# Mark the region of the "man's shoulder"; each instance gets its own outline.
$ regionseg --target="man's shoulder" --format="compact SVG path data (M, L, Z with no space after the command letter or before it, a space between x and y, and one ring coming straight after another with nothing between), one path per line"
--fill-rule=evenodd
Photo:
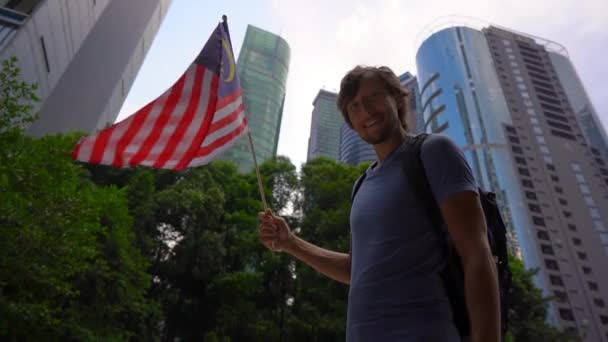
M421 147L421 154L424 159L427 155L431 155L436 157L440 157L442 153L449 153L460 150L459 149L456 144L448 137L444 135L438 134L428 134Z

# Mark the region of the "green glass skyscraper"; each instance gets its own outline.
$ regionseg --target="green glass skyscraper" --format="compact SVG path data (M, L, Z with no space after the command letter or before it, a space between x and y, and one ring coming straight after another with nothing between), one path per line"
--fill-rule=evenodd
M251 25L249 25L237 61L237 67L243 92L243 98L247 119L254 143L257 159L259 163L276 156L286 90L286 82L288 73L290 57L290 49L286 41L279 36ZM223 158L235 162L241 172L247 172L253 170L253 161L247 137L243 137L234 147L227 151Z

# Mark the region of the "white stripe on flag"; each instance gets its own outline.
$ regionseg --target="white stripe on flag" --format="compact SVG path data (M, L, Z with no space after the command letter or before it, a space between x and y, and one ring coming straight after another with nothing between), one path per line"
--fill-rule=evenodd
M105 149L103 153L102 159L100 164L107 165L112 165L115 155L118 141L124 134L128 129L134 117L135 116L131 116L119 124L114 126L112 132Z
M249 129L246 124L245 127L241 133L236 136L227 143L217 148L207 155L195 158L189 163L187 167L193 167L207 164L219 156L227 150L231 148L240 139L248 132Z
M233 113L242 103L242 96L239 96L239 97L229 104L225 106L214 115L213 123L214 123Z
M98 135L94 135L89 137L83 138L82 142L80 146L79 151L77 158L79 161L88 162L90 162L89 161L91 157L93 148Z
M244 114L244 110L241 108L238 116L234 120L224 127L219 130L214 132L206 137L203 141L202 146L205 147L210 145L220 138L226 135L234 130L241 124L245 117Z
M164 106L174 87L171 87L155 102L145 121L124 151L123 156L123 160L124 162L123 167L129 165L129 162L132 158L140 149L143 145L145 140L152 131L158 118L164 107Z
M186 77L183 89L180 97L176 105L171 112L169 119L162 128L160 135L147 157L141 163L141 165L152 166L160 156L169 141L181 119L183 118L186 109L189 104L194 88L196 72L196 65L192 64L186 72Z
M170 158L162 168L172 169L179 163L188 149L192 144L193 141L201 127L203 121L208 108L211 93L211 89L214 73L205 68L199 104L192 121L188 127L183 137L180 141L175 150Z

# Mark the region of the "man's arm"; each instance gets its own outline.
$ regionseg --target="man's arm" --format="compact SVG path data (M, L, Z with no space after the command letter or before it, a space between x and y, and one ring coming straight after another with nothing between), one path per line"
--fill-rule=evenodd
M346 284L350 284L351 258L350 251L348 254L331 251L312 244L298 237L293 233L284 219L273 215L269 210L260 214L260 224L259 233L260 239L265 246L272 250L281 250L290 254L326 276L335 280Z
M441 206L441 212L448 229L450 236L461 259L465 278L465 295L471 326L471 342L490 341L500 341L500 308L496 266L487 240L485 218L477 193L467 191L455 193L444 200Z
M350 254L335 252L319 247L304 240L294 235L293 240L284 251L292 255L301 261L328 277L345 284L350 284L350 270L351 258Z

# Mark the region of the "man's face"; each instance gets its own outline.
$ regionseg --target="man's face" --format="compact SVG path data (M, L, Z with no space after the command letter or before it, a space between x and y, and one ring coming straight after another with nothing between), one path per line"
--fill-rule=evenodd
M401 126L398 116L397 104L382 81L374 77L366 77L361 80L357 94L350 102L347 106L347 112L353 128L364 141L374 145L379 144L387 140Z

